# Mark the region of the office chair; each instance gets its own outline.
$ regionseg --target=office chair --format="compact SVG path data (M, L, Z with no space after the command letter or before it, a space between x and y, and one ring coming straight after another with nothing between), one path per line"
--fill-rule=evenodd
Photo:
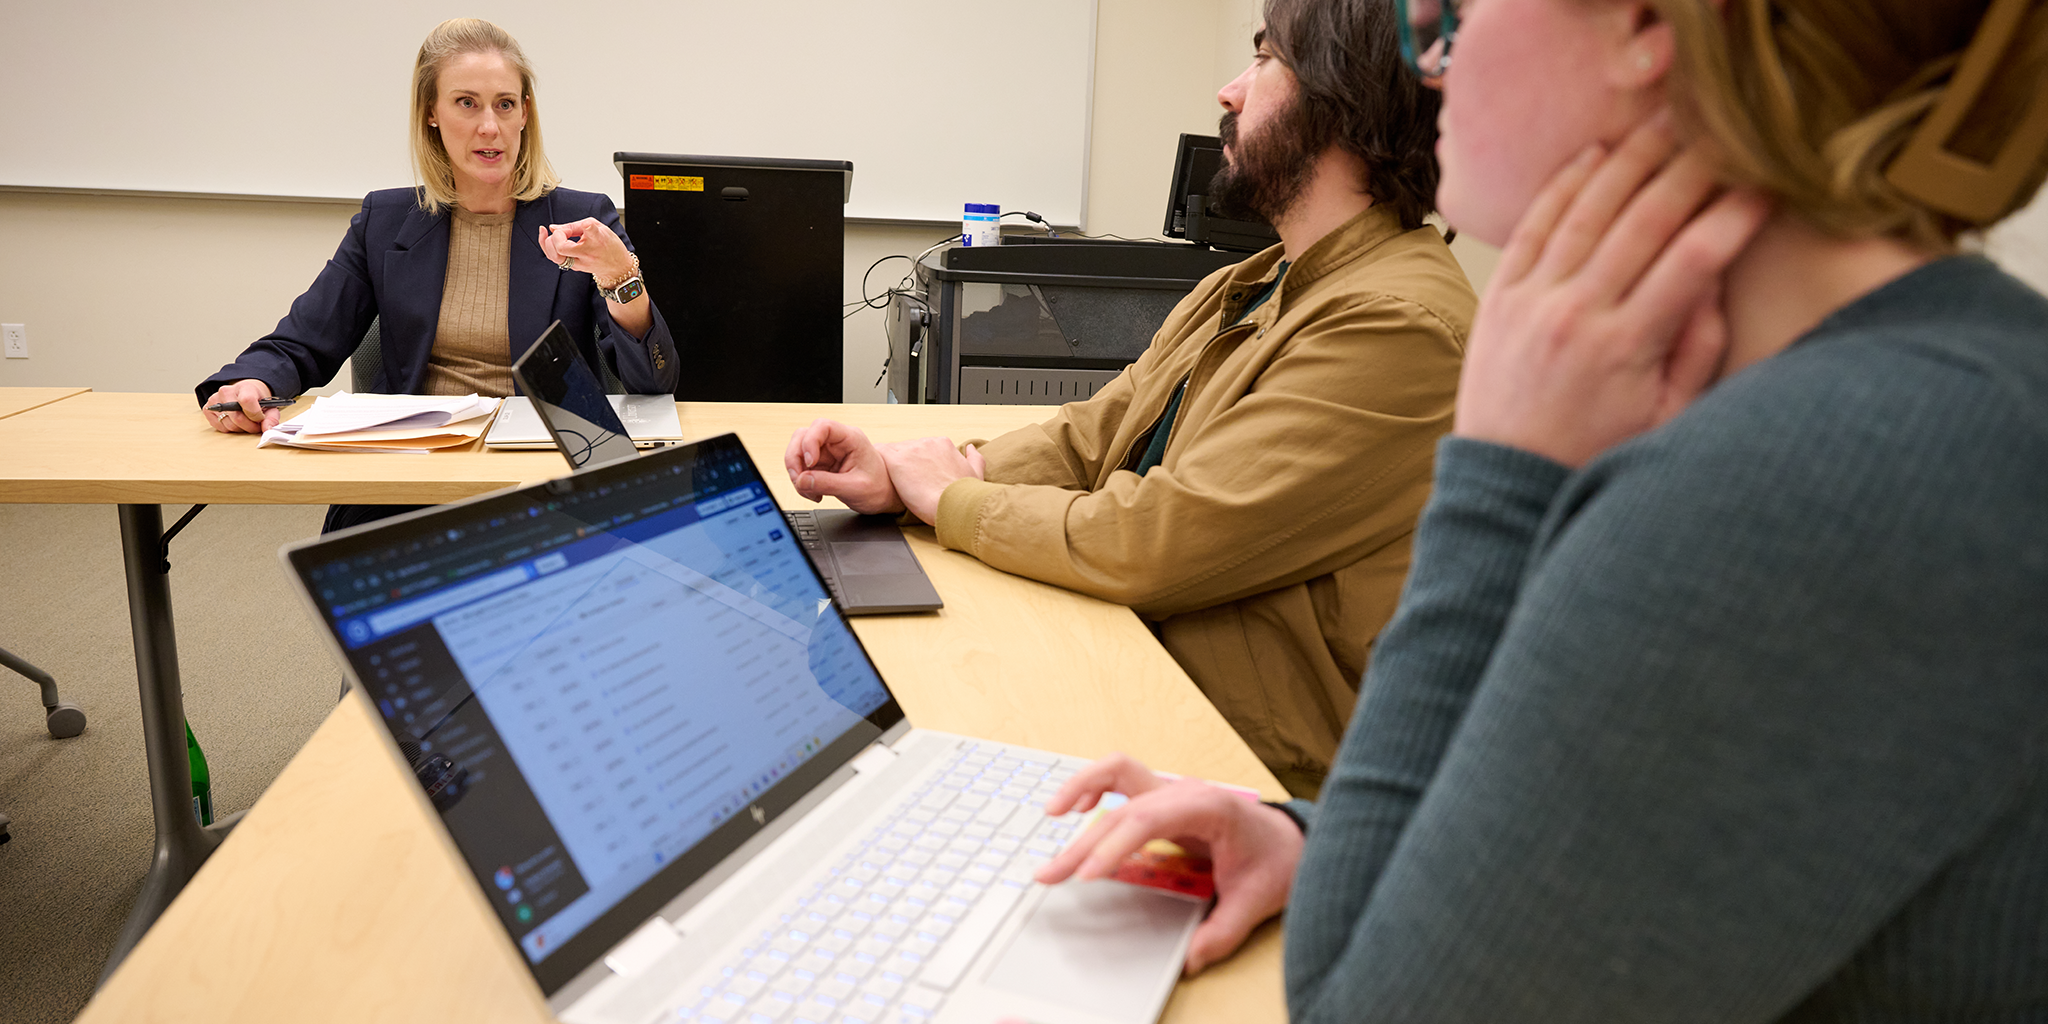
M352 381L352 393L368 393L375 390L375 381L383 363L380 335L381 317L374 319L358 348L351 357Z
M53 677L41 669L0 647L0 665L37 683L40 687L42 702L46 710L46 729L53 738L62 739L74 737L82 733L86 725L86 718L81 709L60 699Z
M81 709L60 699L54 680L49 674L0 647L0 665L39 684L43 704L46 710L46 729L53 738L62 739L74 737L82 733L86 725L86 718ZM9 820L4 813L0 813L0 845L10 840Z
M376 318L372 323L363 340L351 358L352 390L356 393L368 393L374 389L377 375L383 364L380 336L381 318ZM607 394L626 394L626 388L614 372L608 360L600 359L598 369Z

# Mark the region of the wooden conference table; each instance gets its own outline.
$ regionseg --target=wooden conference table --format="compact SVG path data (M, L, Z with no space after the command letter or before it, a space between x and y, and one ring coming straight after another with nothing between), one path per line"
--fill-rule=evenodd
M548 1021L545 1004L405 772L379 752L381 727L352 700L341 704L108 981L80 1021L319 1020ZM857 619L855 628L915 724L1092 757L1121 748L1167 770L1251 786L1276 799L1285 792L1127 609L1005 574L936 545L929 530L914 529L910 542L947 603L938 614ZM0 491L9 501L122 503L125 544L150 552L148 522L158 503L437 503L561 474L557 454L478 451L417 456L353 456L253 448L253 438L214 434L194 413L190 396L91 393L0 421ZM1044 408L984 406L825 406L681 404L685 435L739 432L780 501L802 507L778 465L789 432L816 415L833 415L883 440L937 433L983 438L1045 417ZM1281 1020L1278 932L1269 924L1239 956L1179 986L1166 1020ZM139 663L147 617L137 614ZM167 678L176 697L174 647Z
M0 420L5 418L92 390L82 387L0 387Z

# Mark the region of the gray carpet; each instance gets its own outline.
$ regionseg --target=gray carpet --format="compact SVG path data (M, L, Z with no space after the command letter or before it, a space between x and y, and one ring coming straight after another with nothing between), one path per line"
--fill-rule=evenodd
M80 737L59 741L47 736L35 685L0 668L0 811L12 819L13 840L0 848L0 1022L70 1022L84 1006L148 866L152 832L117 516L112 506L0 505L0 645L54 675L64 699L83 708L90 724ZM323 506L210 506L171 543L172 591L187 717L209 761L217 816L248 808L334 707L340 675L275 560L279 545L318 533ZM186 509L166 506L166 526Z

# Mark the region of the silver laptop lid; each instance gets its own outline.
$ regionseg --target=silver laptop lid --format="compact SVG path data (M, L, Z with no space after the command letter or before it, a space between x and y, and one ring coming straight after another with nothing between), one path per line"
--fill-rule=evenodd
M387 520L285 549L284 557L406 760L412 764L471 871L544 992L550 995L904 717L796 542L738 438L728 435L582 471L566 478Z

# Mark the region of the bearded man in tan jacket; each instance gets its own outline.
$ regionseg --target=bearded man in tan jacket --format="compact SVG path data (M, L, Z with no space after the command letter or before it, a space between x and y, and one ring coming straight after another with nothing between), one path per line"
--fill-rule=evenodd
M1373 639L1391 616L1409 563L1412 530L1429 491L1434 442L1450 428L1462 351L1477 299L1440 233L1423 223L1435 188L1436 97L1403 70L1390 5L1382 0L1269 0L1252 66L1220 91L1226 166L1212 189L1227 209L1252 210L1274 224L1282 243L1205 280L1172 312L1143 357L1087 401L1066 405L1046 423L959 447L944 437L875 446L858 430L822 419L792 437L785 462L799 491L814 500L832 494L862 512L908 511L936 527L938 540L998 568L1127 605L1150 621L1163 644L1291 792L1311 797L1320 786L1354 705Z

